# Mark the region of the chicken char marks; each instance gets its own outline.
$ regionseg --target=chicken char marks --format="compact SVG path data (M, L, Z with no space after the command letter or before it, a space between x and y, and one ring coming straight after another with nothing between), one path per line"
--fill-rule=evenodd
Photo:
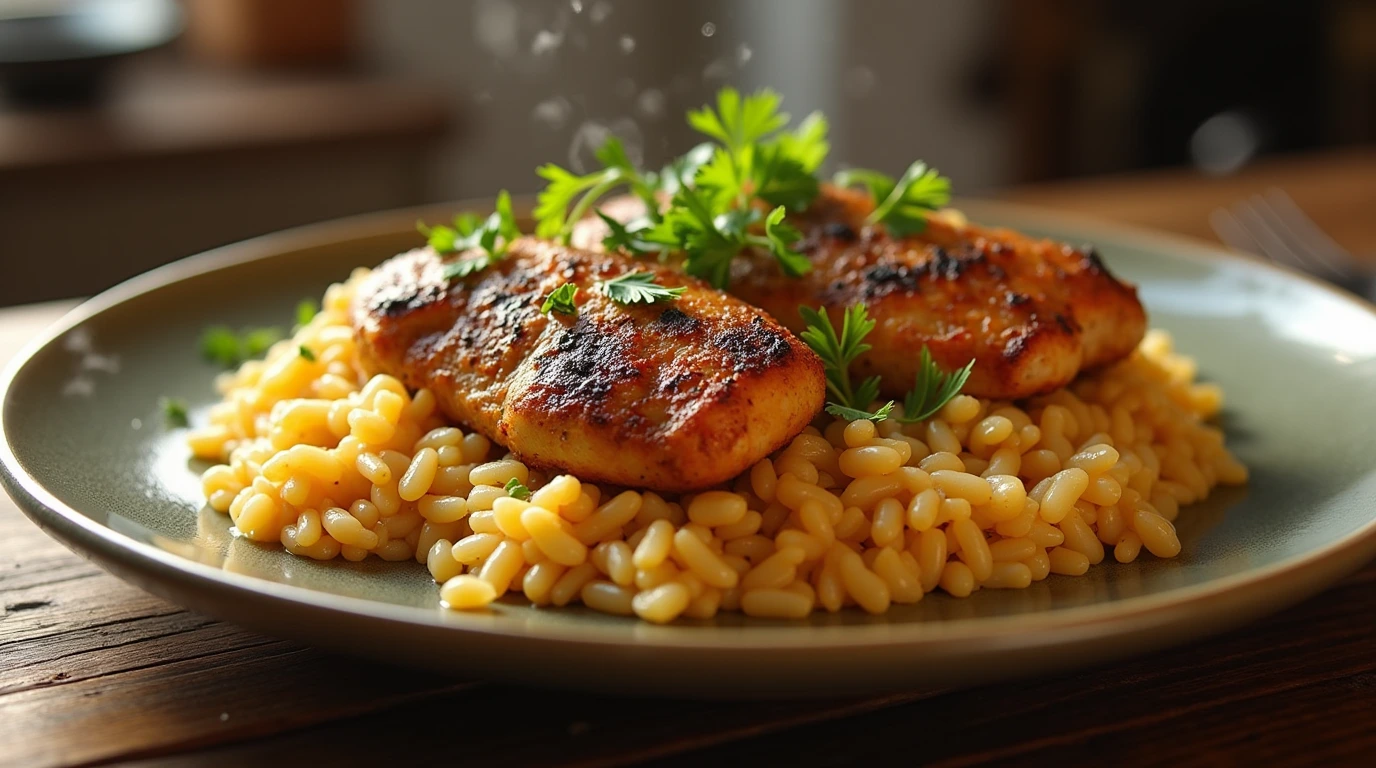
M855 362L854 376L882 375L885 395L897 397L912 386L918 371L919 351L926 344L939 364L949 370L977 361L964 392L991 398L1021 398L1066 385L1082 370L1105 365L1129 355L1145 334L1146 315L1133 287L1114 279L1092 249L1079 249L1007 230L955 224L935 216L921 235L895 239L882 228L865 223L873 205L866 194L826 186L811 208L788 219L805 234L795 247L812 261L813 271L795 280L783 275L767 254L743 254L732 266L730 293L771 313L796 332L804 329L798 306L825 307L836 324L847 306L864 302L877 326L866 340L874 349ZM617 199L603 206L604 213L625 220L644 214L639 200ZM599 243L606 227L599 219L581 222L574 241L586 245Z
M366 362L374 370L396 376L411 388L431 387L448 416L481 432L532 465L570 472L584 480L670 491L704 488L732 478L800 432L823 405L825 385L820 360L802 343L763 312L677 272L612 255L572 249L533 239L520 239L500 262L465 279L444 280L442 258L427 248L391 258L371 273L355 299L354 324ZM664 285L688 288L681 297L669 303L621 305L594 290L595 281L647 268ZM579 285L577 316L540 313L543 297L565 281Z

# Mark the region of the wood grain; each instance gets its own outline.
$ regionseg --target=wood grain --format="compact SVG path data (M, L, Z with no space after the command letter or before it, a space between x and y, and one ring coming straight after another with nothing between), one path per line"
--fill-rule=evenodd
M1009 201L1091 215L1106 220L1159 229L1218 243L1209 221L1210 212L1274 188L1283 189L1331 237L1355 256L1376 264L1376 225L1371 212L1376 199L1376 147L1358 147L1320 154L1266 159L1232 176L1209 176L1194 170L1181 169L1015 187L995 196Z
M1303 605L1218 639L1078 674L958 691L835 701L732 704L643 700L536 690L438 678L339 657L255 634L181 610L119 581L60 547L0 497L0 766L54 766L129 763L161 765L347 764L434 760L465 764L618 765L649 761L665 765L737 764L748 757L766 764L841 765L867 760L888 763L1059 765L1089 763L1244 765L1360 765L1376 745L1376 563ZM1183 176L1172 184L1148 179L1153 195L1136 192L1130 182L1017 192L1018 199L1163 226L1200 236L1195 218L1210 197ZM1370 159L1339 163L1322 158L1255 180L1284 186L1306 207L1324 206L1329 190L1351 190L1356 182L1341 167L1369 168ZM0 311L0 362L67 308L56 305ZM1338 221L1317 210L1315 217L1351 248L1376 239L1376 226L1365 213ZM1218 186L1210 195L1229 199L1241 188Z
M1208 642L1070 676L1014 685L980 687L892 708L861 718L827 723L789 734L785 756L806 757L809 764L842 764L918 751L931 765L958 766L1000 761L1023 765L1075 765L1112 755L1136 764L1213 765L1344 765L1376 746L1376 620L1376 565L1372 565L1310 602L1252 626ZM722 748L664 761L665 765L709 764L728 755ZM732 745L731 756L778 750L781 743L760 739Z

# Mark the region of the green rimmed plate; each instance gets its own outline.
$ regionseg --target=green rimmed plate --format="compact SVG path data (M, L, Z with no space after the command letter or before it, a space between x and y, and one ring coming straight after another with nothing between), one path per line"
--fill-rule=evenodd
M230 536L226 517L200 508L198 472L176 434L164 430L157 400L169 394L202 408L213 402L213 369L199 360L194 345L204 325L285 325L297 300L415 243L414 220L446 213L409 211L352 219L260 238L171 265L117 287L78 308L12 362L2 381L0 480L33 519L70 546L138 585L193 609L275 634L350 653L465 675L641 693L740 696L857 692L977 682L1098 662L1220 631L1303 598L1359 566L1376 551L1376 404L1367 397L1376 383L1376 315L1370 307L1305 279L1192 242L1003 205L966 203L971 218L1077 242L1094 242L1114 270L1139 284L1155 325L1172 331L1181 350L1198 357L1203 375L1225 386L1229 443L1252 470L1253 481L1186 510L1178 522L1185 548L1179 559L1102 565L1083 578L1053 577L1024 591L985 591L963 601L936 594L878 618L851 611L796 622L751 620L735 615L662 627L576 609L534 609L512 602L482 614L452 614L437 610L437 590L422 567L412 563L317 563Z

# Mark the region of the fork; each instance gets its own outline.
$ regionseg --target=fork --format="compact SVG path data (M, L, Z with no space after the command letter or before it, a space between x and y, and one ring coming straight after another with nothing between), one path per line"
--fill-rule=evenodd
M1262 256L1274 263L1301 271L1368 299L1376 298L1376 269L1359 261L1329 236L1281 189L1271 188L1265 192L1237 202L1230 207L1214 209L1209 218L1210 224L1222 241L1233 249Z

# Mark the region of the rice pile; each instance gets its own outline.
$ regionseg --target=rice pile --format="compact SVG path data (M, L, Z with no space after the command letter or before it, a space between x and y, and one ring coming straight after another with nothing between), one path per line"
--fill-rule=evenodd
M219 380L223 399L188 439L197 457L220 462L202 476L209 505L229 514L239 535L318 560L414 559L427 565L450 609L481 609L511 591L540 606L580 602L595 610L661 622L738 610L757 617L796 618L853 605L878 615L895 603L914 603L936 588L962 598L982 588L1023 588L1052 574L1081 575L1108 557L1130 563L1143 553L1172 558L1182 548L1172 523L1182 506L1204 498L1215 485L1244 483L1248 472L1225 448L1222 431L1206 423L1222 404L1217 386L1195 383L1195 363L1173 352L1169 335L1153 331L1129 359L1053 393L1018 404L958 396L926 423L821 420L726 487L677 497L601 486L528 468L484 437L445 423L429 390L410 393L394 377L368 374L360 365L347 313L353 290L366 270L327 291L321 312L293 337ZM527 501L510 497L503 487L513 478L533 491Z

